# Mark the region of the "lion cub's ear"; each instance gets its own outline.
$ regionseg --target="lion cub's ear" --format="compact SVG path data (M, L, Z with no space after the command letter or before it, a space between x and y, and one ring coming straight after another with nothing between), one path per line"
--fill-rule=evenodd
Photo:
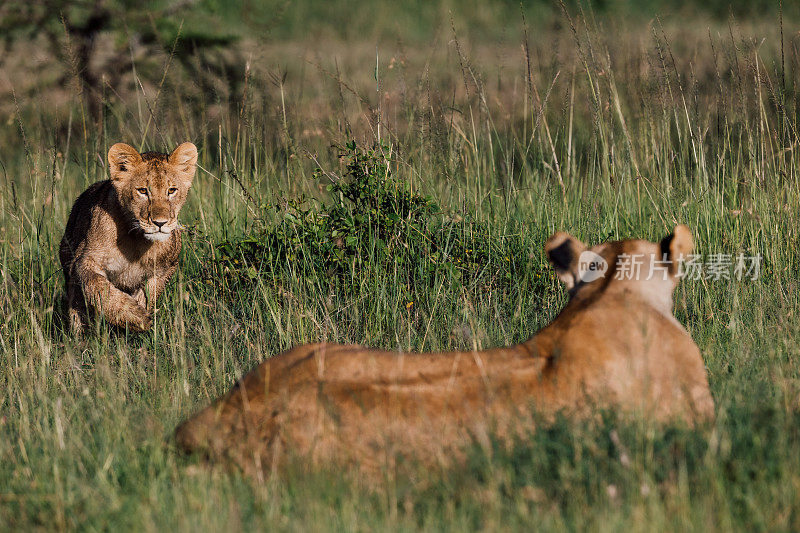
M661 240L660 246L662 257L670 262L669 270L671 275L677 275L680 270L680 264L693 250L694 244L691 232L687 226L680 224L675 227L672 233Z
M142 162L141 156L136 149L125 143L116 143L109 149L108 156L108 163L112 180L118 180L123 179L132 168Z
M580 254L587 250L586 245L579 240L565 232L557 232L549 238L545 245L545 251L559 279L565 286L567 290L571 290L577 283L579 279L578 267Z
M169 156L169 162L177 172L181 174L182 178L187 182L187 185L191 185L192 180L195 173L198 154L196 146L190 142L184 142L175 149Z

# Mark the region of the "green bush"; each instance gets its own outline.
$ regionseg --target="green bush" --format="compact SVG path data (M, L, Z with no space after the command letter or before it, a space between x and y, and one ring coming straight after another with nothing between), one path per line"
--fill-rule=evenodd
M299 277L316 282L321 279L328 280L346 291L357 289L366 271L379 275L391 272L401 272L405 282L401 288L413 302L417 295L427 293L437 279L459 284L471 291L499 290L507 292L520 283L545 277L536 275L528 253L524 252L521 235L501 236L492 234L488 225L469 215L457 215L443 211L432 198L421 194L393 176L392 167L396 164L391 146L381 143L365 149L351 140L339 151L346 172L327 187L330 197L327 203L307 198L285 199L267 208L277 216L265 217L260 230L244 238L222 242L216 248L217 266L226 286L236 289L260 279L273 284L282 284ZM331 175L317 168L315 178L320 179Z

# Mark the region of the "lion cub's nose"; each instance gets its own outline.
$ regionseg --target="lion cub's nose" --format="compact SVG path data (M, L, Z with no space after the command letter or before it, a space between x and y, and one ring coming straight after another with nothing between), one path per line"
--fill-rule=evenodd
M154 224L160 229L169 221L166 219L152 219L153 224Z

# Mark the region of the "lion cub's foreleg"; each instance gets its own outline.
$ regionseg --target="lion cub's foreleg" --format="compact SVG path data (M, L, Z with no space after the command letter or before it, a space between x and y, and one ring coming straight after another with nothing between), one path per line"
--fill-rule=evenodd
M81 294L83 301L87 302L111 324L122 327L127 327L135 331L146 331L152 326L152 320L150 314L145 306L140 304L134 297L113 286L100 268L88 261L84 261L75 266L75 280L78 285L77 289L81 293L75 294L75 289L68 291L70 323L73 331L80 331L83 325L81 309L82 302L76 297Z
M138 304L145 308L151 313L155 312L157 300L162 295L169 280L177 268L177 262L169 267L166 271L157 274L147 279L145 285L137 290L134 297Z

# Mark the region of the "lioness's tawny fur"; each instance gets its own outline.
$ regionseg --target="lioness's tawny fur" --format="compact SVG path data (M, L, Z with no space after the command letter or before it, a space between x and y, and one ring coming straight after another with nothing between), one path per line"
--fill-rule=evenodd
M680 276L679 261L693 249L690 230L681 225L659 243L637 240L612 242L589 248L565 233L554 234L544 248L570 295L569 302L555 320L529 340L515 346L481 351L417 354L383 351L354 346L319 344L298 347L266 360L248 374L227 394L182 424L175 433L178 445L188 451L200 451L213 458L227 458L257 476L282 463L287 453L313 464L354 464L371 472L392 462L396 455L412 456L429 463L450 463L466 441L492 432L509 435L535 411L583 414L595 407L617 408L661 420L677 418L693 423L712 417L714 408L701 355L693 340L672 314L672 294Z
M197 149L191 142L180 144L170 155L153 152L139 153L128 144L118 143L109 148L108 159L111 179L95 183L79 196L72 208L60 246L60 259L65 279L70 326L75 333L83 330L89 310L100 313L112 324L138 331L150 329L156 300L175 271L181 246L181 237L177 216L185 200L195 172Z

